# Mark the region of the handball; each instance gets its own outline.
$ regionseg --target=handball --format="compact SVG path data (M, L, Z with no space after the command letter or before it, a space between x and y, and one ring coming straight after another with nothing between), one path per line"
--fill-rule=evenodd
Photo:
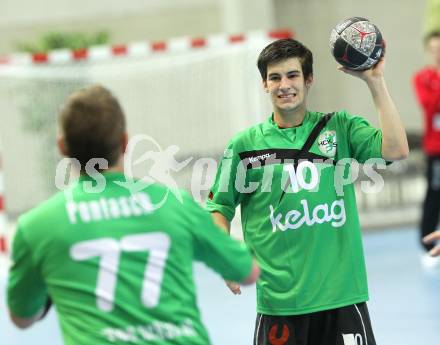
M339 64L348 69L361 71L372 68L380 59L384 55L385 45L381 33L377 27L367 19L360 17L352 17L338 23L331 32L330 39L330 43L331 53Z

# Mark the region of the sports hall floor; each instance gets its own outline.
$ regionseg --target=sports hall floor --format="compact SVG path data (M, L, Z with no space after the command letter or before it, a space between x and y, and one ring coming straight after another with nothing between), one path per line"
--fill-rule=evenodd
M440 272L436 275L428 275L422 271L419 262L420 253L417 241L417 234L415 228L400 228L379 232L367 233L364 237L367 265L369 273L370 300L369 307L378 345L438 345L440 341ZM199 304L214 345L251 345L255 313L255 294L254 287L244 288L241 296L233 296L226 288L220 278L209 271L203 265L196 265L195 273L199 296ZM61 339L54 312L50 313L47 319L26 331L15 330L6 317L4 289L5 275L2 268L0 276L0 345L62 345Z

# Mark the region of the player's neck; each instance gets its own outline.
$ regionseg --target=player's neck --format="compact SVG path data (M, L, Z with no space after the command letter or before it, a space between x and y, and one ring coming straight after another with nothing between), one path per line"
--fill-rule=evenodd
M304 109L299 110L301 111L291 112L282 112L275 110L274 113L274 117L273 119L275 123L280 128L288 128L300 126L303 122L306 114L306 110Z
M123 173L124 171L125 170L121 167L119 166L116 166L112 167L103 171L104 172L118 172Z
M120 173L124 173L124 169L120 166L114 166L107 169L99 170L99 173L103 174L108 173L116 172ZM89 176L90 174L88 172L83 169L80 171L80 175L83 176Z
M112 166L107 169L106 170L106 171L111 172L117 172L124 173L124 160L123 155L121 155L118 160L116 164Z

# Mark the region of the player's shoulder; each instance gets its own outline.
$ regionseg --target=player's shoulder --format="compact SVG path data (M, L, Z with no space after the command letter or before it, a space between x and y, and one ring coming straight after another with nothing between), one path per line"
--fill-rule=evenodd
M44 201L43 201L34 207L20 215L18 219L18 224L26 228L31 228L44 222L48 223L52 220L57 221L54 219L57 219L65 205L65 196L63 192L58 192L51 197Z
M148 186L145 191L149 196L151 202L155 211L160 212L162 211L166 213L172 212L176 213L187 212L194 208L197 208L198 204L193 198L188 191L178 188L171 188L165 185L157 183L155 183Z
M320 118L322 118L328 114L331 116L328 123L330 124L341 123L352 120L353 118L358 117L360 117L358 115L354 115L350 113L346 110L342 109L340 110L328 112L312 111L308 111L309 113L309 117L310 121L316 123L322 119Z
M345 109L341 109L341 110L334 112L333 119L336 121L343 121L348 122L360 120L364 120L364 116L357 114L352 113Z
M231 138L230 143L233 146L239 146L237 147L246 146L252 143L257 139L264 136L264 128L269 125L267 120L262 122L258 123L238 132Z
M162 219L166 222L174 224L180 224L180 230L192 232L193 231L192 227L196 224L203 223L209 220L211 216L191 195L188 191L179 189L177 190L168 190L163 203L153 202L153 206L155 209L156 216Z
M335 130L340 130L344 131L349 128L353 128L359 126L365 126L365 125L369 126L370 124L363 115L354 114L345 109L341 109L336 111L332 112L332 116L328 123L328 127L334 127ZM326 115L327 113L315 112L315 119L316 123L321 117Z
M308 121L312 123L316 123L320 121L324 116L329 115L331 116L330 121L336 116L339 116L339 113L342 111L334 111L324 112L311 110L307 110L306 118L305 121Z

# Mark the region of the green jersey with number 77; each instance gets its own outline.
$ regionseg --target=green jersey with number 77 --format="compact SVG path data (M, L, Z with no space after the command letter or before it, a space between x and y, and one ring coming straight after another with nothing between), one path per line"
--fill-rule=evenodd
M88 193L83 186L94 179L83 175L76 186L67 193L59 193L38 207L19 218L18 227L13 246L13 264L10 272L8 290L8 303L11 311L16 315L24 318L33 316L41 309L49 295L56 306L65 343L74 345L127 344L182 344L206 345L210 343L206 331L201 322L196 302L192 268L192 260L201 260L227 279L243 281L251 272L252 258L246 249L231 239L214 225L209 214L203 210L187 195L183 194L182 203L170 193L161 208L155 208L167 194L165 187L153 185L144 190L133 194L118 183L125 180L123 173L104 173L106 188L102 193Z

